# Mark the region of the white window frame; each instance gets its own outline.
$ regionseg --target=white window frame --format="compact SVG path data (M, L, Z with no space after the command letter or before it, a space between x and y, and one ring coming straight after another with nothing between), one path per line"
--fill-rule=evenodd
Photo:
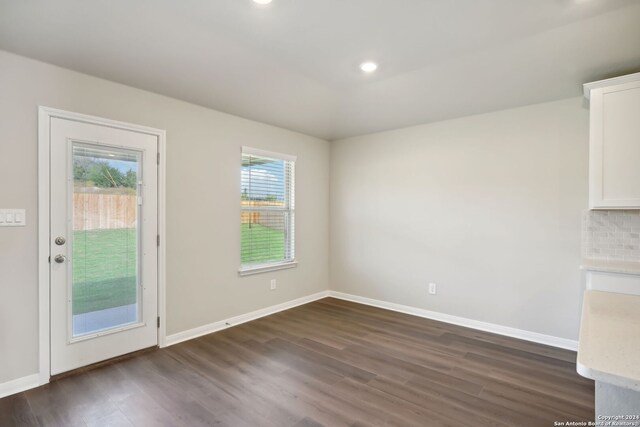
M294 255L290 260L274 263L247 265L243 266L240 260L239 276L243 276L296 267L298 263L295 257L295 169L297 156L269 151L246 146L242 146L241 152L241 156L246 155L261 157L277 160L293 162L293 172L291 178L291 182L287 185L293 187L286 191L286 198L290 196L291 200L287 200L288 212L290 212L293 220L286 232L290 241L289 245L285 245L286 249L292 251ZM251 211L243 209L241 204L240 209L241 213ZM241 245L240 252L243 250Z

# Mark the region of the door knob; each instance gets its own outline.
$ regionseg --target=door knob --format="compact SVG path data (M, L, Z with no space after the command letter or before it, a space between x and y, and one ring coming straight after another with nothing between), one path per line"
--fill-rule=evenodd
M59 254L54 257L54 261L57 263L63 263L66 259L67 258L63 255Z
M60 246L65 244L66 240L64 237L60 236L55 239L55 244Z

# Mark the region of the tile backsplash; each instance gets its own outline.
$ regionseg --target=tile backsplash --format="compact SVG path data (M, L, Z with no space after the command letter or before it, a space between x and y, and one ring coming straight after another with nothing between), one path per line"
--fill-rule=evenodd
M591 259L597 259L613 261L633 261L640 262L640 210L590 210L583 215L583 257Z

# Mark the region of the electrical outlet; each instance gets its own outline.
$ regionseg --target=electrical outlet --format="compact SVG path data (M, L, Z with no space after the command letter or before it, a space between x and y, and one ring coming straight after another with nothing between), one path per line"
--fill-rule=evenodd
M276 281L276 279L271 279L270 284L270 289L272 290L276 290L277 286Z
M429 294L434 295L436 295L437 291L437 285L434 283L429 283L429 288L428 290Z

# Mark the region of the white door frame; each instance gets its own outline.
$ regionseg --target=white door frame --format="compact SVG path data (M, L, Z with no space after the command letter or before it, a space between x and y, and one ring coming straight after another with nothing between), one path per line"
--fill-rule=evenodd
M40 385L48 383L50 379L50 351L51 347L50 338L50 265L49 261L50 241L50 122L52 118L59 118L120 129L139 132L156 136L158 140L159 163L158 178L158 231L161 238L158 250L158 315L161 319L158 331L158 345L163 348L166 344L166 228L165 215L166 159L165 153L166 131L92 116L39 106L38 111L38 277L39 289L38 293L39 315L39 381Z

